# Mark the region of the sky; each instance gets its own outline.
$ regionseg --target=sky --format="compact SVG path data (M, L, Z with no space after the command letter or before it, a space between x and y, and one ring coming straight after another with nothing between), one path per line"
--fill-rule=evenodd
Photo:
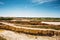
M60 17L60 0L0 0L0 16L9 17Z

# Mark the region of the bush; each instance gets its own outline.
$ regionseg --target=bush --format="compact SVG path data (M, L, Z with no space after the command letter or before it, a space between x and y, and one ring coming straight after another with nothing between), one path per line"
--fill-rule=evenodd
M0 20L12 20L13 18L1 17L0 16Z

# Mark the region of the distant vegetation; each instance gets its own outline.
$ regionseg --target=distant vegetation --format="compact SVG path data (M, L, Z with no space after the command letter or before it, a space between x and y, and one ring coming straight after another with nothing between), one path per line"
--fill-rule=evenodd
M38 21L44 21L55 22L53 21L58 22L60 22L60 18L56 18L50 17L52 18L48 17L44 17L46 18L42 17L38 18L40 17L16 17L16 19L26 19L36 21L40 20Z
M53 18L45 17L47 18L42 17L40 18L34 17L36 18L24 17L13 17L15 18L9 17L0 17L0 20L13 20L11 19L19 20L23 19L24 21L24 19L36 21L44 21L55 22L60 22L60 18Z
M0 20L12 20L14 18L4 17L0 17Z
M60 22L60 18L30 18L34 20L46 21L52 21L55 22L53 21Z
M40 19L39 17L39 20L46 21L54 21L59 22L60 20L60 18L42 18Z

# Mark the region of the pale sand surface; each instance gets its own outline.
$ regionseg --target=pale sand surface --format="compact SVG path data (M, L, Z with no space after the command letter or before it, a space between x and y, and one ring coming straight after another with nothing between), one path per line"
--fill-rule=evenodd
M60 37L56 36L51 37L47 36L44 36L32 35L21 33L17 33L12 31L4 30L2 31L4 32L0 32L0 36L7 39L8 40L60 40L59 37L60 39Z
M51 24L56 25L60 25L60 22L43 22L41 23Z

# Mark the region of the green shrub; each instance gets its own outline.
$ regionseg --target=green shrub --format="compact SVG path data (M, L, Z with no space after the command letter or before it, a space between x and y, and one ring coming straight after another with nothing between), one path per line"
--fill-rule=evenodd
M0 20L12 20L13 18L4 17L0 17Z

